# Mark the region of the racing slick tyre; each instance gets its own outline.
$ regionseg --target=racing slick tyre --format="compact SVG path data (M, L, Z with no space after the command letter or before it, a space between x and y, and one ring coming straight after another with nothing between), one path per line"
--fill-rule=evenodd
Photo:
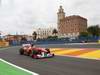
M20 55L23 55L24 54L24 50L21 48L19 51Z
M53 57L56 55L52 54Z

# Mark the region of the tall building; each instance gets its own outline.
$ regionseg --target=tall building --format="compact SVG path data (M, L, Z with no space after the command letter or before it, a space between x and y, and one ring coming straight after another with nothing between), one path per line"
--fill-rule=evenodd
M58 24L57 22L58 26L58 31L60 35L60 36L73 37L77 37L78 36L80 32L86 32L87 30L87 19L78 15L66 16L65 18L65 13L63 8L62 7L61 5L60 7L57 14L58 16L58 22L57 20Z

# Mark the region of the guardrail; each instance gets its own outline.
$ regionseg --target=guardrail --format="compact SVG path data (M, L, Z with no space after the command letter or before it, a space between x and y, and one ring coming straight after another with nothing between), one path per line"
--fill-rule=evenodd
M83 43L87 42L85 43L90 42L98 42L98 40L80 40L82 39L69 40L64 39L62 40L44 40L30 41L17 41L13 40L15 41L10 41L9 44L11 46L16 46L24 44L33 44L31 43L38 44L59 44L72 43Z

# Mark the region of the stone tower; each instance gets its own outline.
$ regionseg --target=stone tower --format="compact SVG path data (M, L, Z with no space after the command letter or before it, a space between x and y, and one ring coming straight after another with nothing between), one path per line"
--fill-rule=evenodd
M58 16L58 24L61 22L59 21L65 18L65 13L63 8L62 7L61 5L60 7L57 14Z
M59 9L58 8L57 18L57 22L58 26L57 24L58 28L57 26L58 30L59 35L60 33L61 24L60 26L61 20L65 19L65 13L63 8L62 7L61 5Z

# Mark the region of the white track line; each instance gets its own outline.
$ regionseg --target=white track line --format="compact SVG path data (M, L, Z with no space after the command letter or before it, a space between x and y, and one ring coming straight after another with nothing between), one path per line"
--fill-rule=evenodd
M40 75L36 73L28 70L20 67L11 63L8 62L0 58L0 62L1 61L14 67L24 71L29 73L33 75Z

